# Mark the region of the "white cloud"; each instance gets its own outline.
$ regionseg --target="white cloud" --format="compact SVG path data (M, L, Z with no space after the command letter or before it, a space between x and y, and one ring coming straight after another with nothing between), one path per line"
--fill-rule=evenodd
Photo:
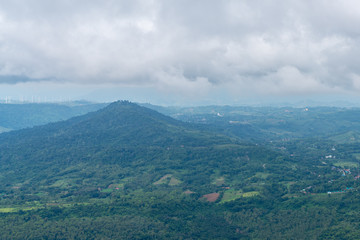
M153 77L157 80L154 84L158 87L159 90L170 95L174 94L179 95L186 97L192 97L197 98L205 96L210 91L212 86L208 79L204 77L197 77L193 79L189 79L185 77L183 71L179 69L171 68L166 71L161 70L155 73Z
M211 89L227 87L231 92L245 93L278 94L294 94L317 93L340 91L358 91L356 76L359 76L360 32L360 3L356 1L343 1L337 0L325 1L268 0L264 1L208 0L192 1L188 0L180 1L155 0L149 1L134 0L112 1L44 1L38 0L20 1L0 1L0 76L25 76L1 82L45 80L67 82L77 84L99 84L109 83L136 86L151 86L164 92L184 94L205 96Z

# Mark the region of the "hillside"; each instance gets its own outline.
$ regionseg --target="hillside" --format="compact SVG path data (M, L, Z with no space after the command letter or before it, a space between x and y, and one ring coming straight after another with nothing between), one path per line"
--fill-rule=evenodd
M350 131L360 131L360 125L358 118L360 112L359 108L321 107L302 108L284 107L260 107L238 106L215 106L189 107L161 107L150 105L145 105L151 108L182 121L206 125L206 128L211 127L222 133L248 141L260 142L265 140L268 141L274 141L282 139L293 139L319 137L325 139L328 137Z
M204 190L208 187L213 188L211 182L215 180L215 174L220 177L228 171L233 171L234 164L241 168L243 163L236 160L241 158L248 159L251 154L264 155L263 163L267 161L267 155L275 156L275 154L252 145L240 145L234 140L219 134L197 130L194 126L183 123L148 109L129 102L116 102L101 110L66 121L14 132L5 133L0 136L1 179L10 187L19 186L26 192L28 188L47 191L49 186L53 186L50 191L55 199L65 186L76 191L84 187L95 188L107 186L114 182L129 178L140 180L146 177L149 182L137 186L151 186L155 179L167 174L176 174L184 182L195 182L194 187L199 188L198 181L205 181ZM64 181L66 184L57 184ZM102 183L94 185L94 182Z
M332 142L307 141L274 143L270 145L245 143L201 126L179 121L144 107L125 101L118 101L98 111L64 121L12 132L0 134L0 226L5 230L0 233L1 239L202 239L325 239L338 233L337 228L347 227L349 239L359 233L356 229L360 222L355 219L358 201L358 183L350 173L342 174L348 163L355 164L351 158L359 158L353 147L341 146L334 151ZM344 159L322 159L330 152ZM327 191L343 191L328 198Z

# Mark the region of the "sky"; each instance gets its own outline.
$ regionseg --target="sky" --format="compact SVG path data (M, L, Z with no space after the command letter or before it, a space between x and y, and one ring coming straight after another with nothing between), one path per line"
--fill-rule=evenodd
M356 0L166 0L51 0L0 0L0 99L32 101L58 101L69 100L112 101L120 99L164 105L240 104L311 99L329 101L359 101L360 95L360 2Z

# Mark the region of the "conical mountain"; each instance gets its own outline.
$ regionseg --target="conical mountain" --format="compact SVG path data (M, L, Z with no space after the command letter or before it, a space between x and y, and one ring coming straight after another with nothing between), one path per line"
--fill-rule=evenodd
M263 180L257 176L277 177L282 158L279 154L252 144L241 144L235 140L220 134L198 130L196 126L181 122L144 107L128 102L121 101L113 103L101 110L65 121L38 127L1 134L0 141L0 200L4 204L13 203L32 209L45 218L58 215L72 205L66 218L74 213L77 217L90 215L92 220L98 212L104 215L111 214L115 208L123 214L146 218L151 222L156 221L164 222L164 227L170 220L177 229L179 218L183 225L200 232L204 229L212 229L214 237L219 231L223 237L232 229L229 223L215 214L204 218L202 209L208 205L205 201L218 201L236 199L242 196L253 197L259 196L263 188ZM191 220L193 211L198 211L199 220ZM48 207L55 204L61 207L47 212ZM289 172L292 168L284 166L280 172ZM209 219L215 223L204 227L202 223L208 223ZM157 220L151 216L158 213L162 217ZM103 207L110 202L114 207ZM212 213L213 209L209 209L205 212ZM136 239L131 236L123 239ZM193 222L200 224L194 227ZM177 236L169 239L177 239Z
M51 178L61 169L67 168L86 169L90 166L106 166L112 169L128 167L132 167L134 172L139 172L139 164L146 169L157 168L167 170L180 167L193 167L192 160L196 160L202 165L201 161L212 161L217 165L217 155L227 149L216 150L213 146L233 144L234 140L222 135L198 130L194 126L181 122L139 105L125 101L120 101L111 104L103 109L65 121L13 132L5 133L0 136L0 170L3 174L4 180L17 179L16 181L27 181L28 179Z
M11 148L23 146L32 147L33 150L56 147L58 148L64 145L71 147L86 148L90 150L94 148L114 146L120 147L151 146L165 147L182 145L193 146L207 146L213 143L219 144L221 142L228 143L232 141L228 138L207 132L200 131L190 125L171 118L149 109L127 101L119 101L113 103L101 110L65 121L46 125L29 129L2 134L0 137L0 148Z

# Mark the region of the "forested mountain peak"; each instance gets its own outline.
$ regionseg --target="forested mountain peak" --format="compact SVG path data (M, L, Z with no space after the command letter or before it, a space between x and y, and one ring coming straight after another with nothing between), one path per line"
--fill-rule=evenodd
M0 200L0 225L12 231L1 231L0 239L56 239L52 232L68 232L69 227L84 229L91 235L82 237L83 232L72 231L77 238L84 238L135 239L152 238L157 235L162 239L209 239L251 239L255 238L294 239L305 234L303 239L331 239L327 236L338 236L338 228L343 225L350 229L348 239L358 239L359 224L354 220L357 215L359 202L358 161L360 154L358 150L356 130L332 136L336 142L311 139L294 141L286 140L247 144L226 136L205 124L201 126L176 120L152 110L127 101L117 101L100 110L64 121L27 129L0 134ZM228 125L242 126L242 120L230 115ZM216 111L201 118L214 115L214 119L225 119L227 115ZM37 235L27 236L29 227L36 230ZM18 238L12 238L12 232L16 232ZM264 116L265 125L269 117Z
M142 107L134 103L127 101L117 101L98 111L94 113L89 115L91 121L95 121L95 119L102 121L102 124L98 125L98 127L104 126L111 127L116 127L116 125L125 125L129 127L137 127L146 126L149 124L155 124L157 125L162 124L181 125L183 123L170 117L166 116L148 108Z
M158 147L163 148L185 146L197 147L202 146L210 146L214 144L225 144L232 143L234 140L216 133L201 131L189 124L184 123L161 114L155 111L127 101L119 101L113 103L102 109L82 116L59 122L33 128L5 133L0 136L0 160L18 164L30 161L37 162L51 162L55 159L59 159L60 163L64 161L62 156L66 155L74 161L79 161L95 154L104 154L104 151L113 153L115 151L126 148L151 147Z

